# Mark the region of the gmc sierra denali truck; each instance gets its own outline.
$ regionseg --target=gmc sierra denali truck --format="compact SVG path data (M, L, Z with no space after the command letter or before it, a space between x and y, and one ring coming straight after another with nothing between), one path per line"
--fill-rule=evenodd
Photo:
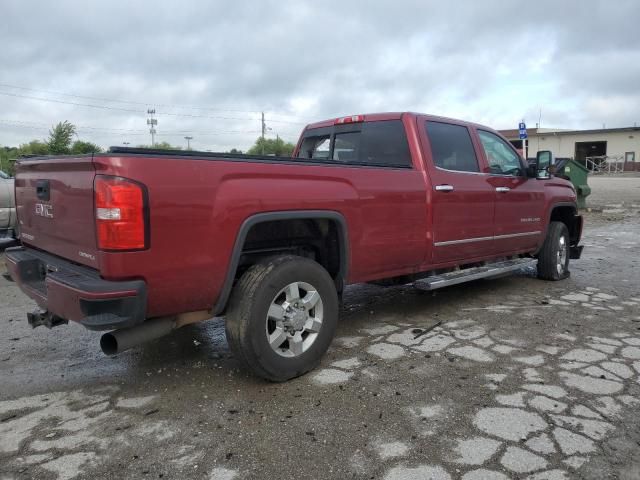
M333 338L339 314L339 297L346 285L359 282L414 283L417 288L429 290L471 280L494 276L536 263L539 278L556 281L568 277L569 258L579 258L582 220L576 209L576 193L570 182L549 174L549 152L539 152L536 164L527 165L508 141L490 128L466 122L415 113L387 113L343 117L306 126L291 158L196 152L160 151L115 147L105 154L24 159L18 163L15 184L21 246L5 251L9 274L41 308L27 315L31 325L53 327L73 320L92 330L107 330L100 342L104 353L114 354L182 326L225 314L227 339L236 358L254 374L273 381L285 381L316 367Z

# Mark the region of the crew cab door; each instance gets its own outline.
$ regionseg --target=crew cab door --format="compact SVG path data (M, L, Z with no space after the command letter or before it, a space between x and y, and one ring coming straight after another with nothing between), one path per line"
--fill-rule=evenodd
M495 249L493 243L495 191L489 180L489 175L482 171L480 159L472 138L472 133L466 125L445 121L434 121L427 118L419 118L419 126L426 167L431 184L426 207L431 220L432 264L437 264L460 260L471 261L491 255Z
M520 156L511 144L492 132L485 130L477 129L478 138L490 172L490 182L495 192L495 227L494 232L495 250L497 254L517 253L534 249L539 245L544 231L544 185L536 179L526 177L525 168Z

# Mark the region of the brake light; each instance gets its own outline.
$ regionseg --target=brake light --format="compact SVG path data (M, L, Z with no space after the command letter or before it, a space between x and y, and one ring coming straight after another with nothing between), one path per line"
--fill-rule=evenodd
M364 115L354 115L352 116L342 117L335 120L334 124L343 124L356 123L363 122L364 120Z
M142 186L134 182L122 178L97 175L94 184L98 248L105 250L133 250L146 248L145 193Z

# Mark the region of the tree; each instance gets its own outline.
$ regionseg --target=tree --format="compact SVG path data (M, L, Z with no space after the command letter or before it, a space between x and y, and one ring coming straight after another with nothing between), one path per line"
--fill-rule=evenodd
M71 148L71 153L74 154L102 153L102 148L95 144L91 142L77 140L79 141L74 142Z
M42 141L38 140L33 140L28 143L19 145L15 156L33 155L39 155L37 156L48 155L50 152L48 144Z
M242 154L242 151L238 149L234 148L233 148L227 153L234 154Z
M138 145L137 148L159 149L170 150L182 150L182 146L174 146L167 142L157 142L159 143L155 143L153 146L147 145Z
M14 147L0 147L0 170L7 174L11 176L14 174L14 168L15 160L18 155L18 149Z
M73 137L76 133L76 129L74 125L65 120L64 122L60 122L50 130L47 144L49 148L49 153L55 155L67 154L71 153L71 144Z
M295 148L294 143L286 142L279 137L275 139L270 139L259 137L251 148L246 152L250 155L262 155L291 156Z

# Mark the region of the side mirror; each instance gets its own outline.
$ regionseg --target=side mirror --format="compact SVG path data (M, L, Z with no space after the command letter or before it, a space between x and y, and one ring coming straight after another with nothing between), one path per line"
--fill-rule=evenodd
M548 151L538 151L536 157L536 165L537 171L536 176L540 178L544 178L549 177L550 173L550 169L554 164L554 157L552 152L547 150ZM539 174L544 171L543 175Z

